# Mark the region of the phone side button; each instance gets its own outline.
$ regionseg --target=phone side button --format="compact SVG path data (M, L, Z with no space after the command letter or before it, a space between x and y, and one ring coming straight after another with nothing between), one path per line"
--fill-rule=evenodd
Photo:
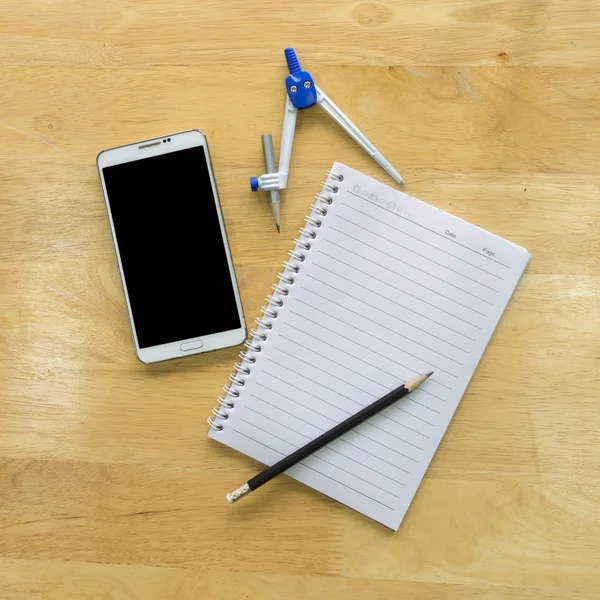
M201 348L203 347L203 341L199 340L191 342L183 343L182 343L180 347L181 351L188 351Z

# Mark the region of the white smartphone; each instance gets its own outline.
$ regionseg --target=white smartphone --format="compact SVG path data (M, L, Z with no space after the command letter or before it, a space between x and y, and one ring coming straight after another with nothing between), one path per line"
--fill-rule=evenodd
M107 210L137 356L143 363L151 363L241 344L246 336L246 327L206 138L199 130L192 130L102 151L98 156L97 164Z

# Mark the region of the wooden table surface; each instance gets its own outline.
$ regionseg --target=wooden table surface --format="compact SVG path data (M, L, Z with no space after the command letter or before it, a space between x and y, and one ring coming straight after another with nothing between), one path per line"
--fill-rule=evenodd
M600 597L600 258L600 66L600 5L589 0L384 0L275 2L268 0L170 0L81 2L73 0L0 0L0 599L9 600L365 599L587 599ZM282 233L277 236L264 196L250 194L247 177L263 172L260 133L271 132L279 147L286 70L282 50L290 44L321 86L405 176L407 192L526 247L534 255L399 531L395 533L285 477L232 509L223 496L257 470L255 462L206 438L206 420L239 348L147 367L136 361L95 164L98 150L190 128L199 128L208 134L247 319L252 322L328 168L336 159L388 183L394 183L318 109L300 114L288 190L283 194Z

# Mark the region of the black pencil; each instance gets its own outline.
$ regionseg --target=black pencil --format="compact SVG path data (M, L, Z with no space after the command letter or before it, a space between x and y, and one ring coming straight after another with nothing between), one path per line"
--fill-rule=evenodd
M226 495L227 499L230 504L235 502L244 496L265 484L275 477L284 472L321 448L368 419L415 389L429 377L434 372L430 372L405 383L337 425L331 429L255 476L239 488Z

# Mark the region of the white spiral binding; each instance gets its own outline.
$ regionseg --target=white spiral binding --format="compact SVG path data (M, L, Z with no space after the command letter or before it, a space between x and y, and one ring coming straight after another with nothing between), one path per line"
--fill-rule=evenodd
M304 253L311 250L311 241L317 237L317 229L321 227L323 218L327 217L328 211L326 207L333 203L333 195L338 192L338 187L335 183L323 182L321 192L314 196L317 202L311 206L311 214L305 218L306 226L299 231L300 236L294 240L296 245L294 249L289 251L290 259L282 264L284 271L278 274L279 281L271 286L275 294L266 296L267 304L261 308L262 316L256 319L258 327L250 331L250 336L244 343L248 350L239 353L241 362L236 362L234 366L235 372L229 375L230 382L223 387L225 394L217 399L218 403L212 409L212 415L208 417L208 423L213 430L223 431L223 424L215 422L219 419L223 421L229 419L228 411L234 409L235 404L234 400L240 396L239 388L245 385L245 377L251 376L251 366L257 362L257 355L262 349L261 342L267 341L268 333L273 329L273 321L277 319L278 315L277 309L283 307L286 297L290 294L289 286L293 285L295 280L294 276L300 272L302 263L306 257ZM343 181L343 175L330 171L327 176L337 182Z

